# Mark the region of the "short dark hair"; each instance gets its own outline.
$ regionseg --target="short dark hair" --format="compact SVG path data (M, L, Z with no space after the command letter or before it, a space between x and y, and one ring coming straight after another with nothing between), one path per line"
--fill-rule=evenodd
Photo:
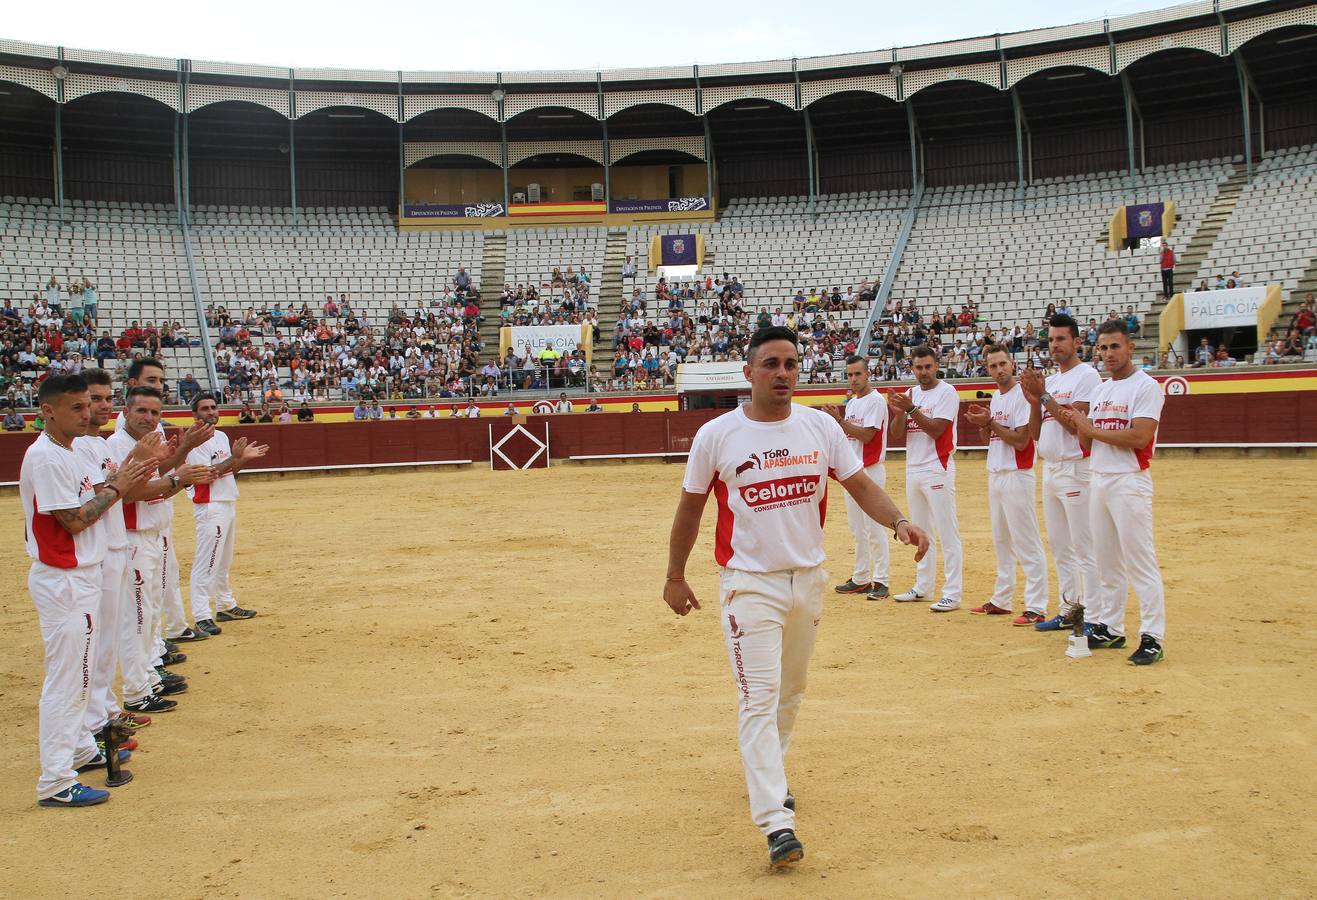
M767 342L779 340L787 341L795 347L798 343L798 336L796 332L784 326L771 326L759 330L751 337L747 349L746 358L747 362L752 362L758 348Z
M205 400L211 400L219 404L219 399L213 392L203 392L198 393L192 400L190 405L193 412L196 412L201 402Z
M88 385L108 386L112 386L112 378L109 370L98 368L84 370L81 374Z
M1079 331L1078 323L1072 316L1065 314L1053 314L1050 318L1048 325L1053 328L1068 328L1072 337L1078 337Z
M1005 353L1009 358L1014 359L1012 351L1005 344L999 343L991 343L984 347L982 353L982 357L986 359L987 356L993 353Z
M1124 320L1117 318L1105 322L1099 327L1098 331L1099 335L1117 333L1128 338L1128 329Z
M125 406L130 407L135 397L143 396L153 398L158 400L163 404L163 393L157 389L147 386L134 386L127 391Z
M911 353L912 358L917 358L926 357L934 359L936 361L938 356L937 352L932 348L926 345L919 345L914 347Z
M129 368L126 376L128 380L135 380L139 378L143 369L147 367L153 367L158 368L163 372L167 371L164 363L158 359L153 357L142 357L133 361Z
M864 357L856 354L852 354L848 356L847 355L845 363L848 366L855 363L867 363Z
M70 375L51 375L43 380L38 390L38 404L50 402L56 397L68 394L82 393L88 390L87 382L81 375L74 374Z

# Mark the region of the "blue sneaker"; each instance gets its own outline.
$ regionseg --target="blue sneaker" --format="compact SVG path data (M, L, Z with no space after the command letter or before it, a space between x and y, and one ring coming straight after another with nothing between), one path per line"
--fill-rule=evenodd
M38 800L38 805L42 807L75 807L95 805L105 802L110 798L110 792L89 787L80 783L76 784L50 797Z
M99 749L96 757L77 767L76 771L80 774L92 770L107 768L108 760L103 749ZM127 750L118 750L118 761L120 765L128 761L131 757L131 751Z
M1058 615L1049 619L1033 624L1036 631L1047 632L1068 630L1071 626L1065 622L1063 615Z

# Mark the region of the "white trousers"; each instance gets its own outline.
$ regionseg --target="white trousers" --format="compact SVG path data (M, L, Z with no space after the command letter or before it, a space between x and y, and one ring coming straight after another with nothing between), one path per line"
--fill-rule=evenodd
M889 583L889 550L886 529L863 512L859 505L848 492L844 492L848 522L853 537L855 561L851 580L856 584L864 584L876 581L885 584ZM885 465L880 462L868 467L863 470L878 486L886 487Z
M120 711L114 690L115 675L119 665L121 637L128 599L127 590L127 570L130 558L130 551L126 547L107 550L100 568L100 599L97 617L98 631L93 658L91 677L92 690L85 714L86 729L93 733L98 732Z
M92 734L85 728L85 715L93 687L91 677L101 596L99 565L62 570L34 560L29 573L28 586L37 611L44 647L44 677L39 705L39 737L41 772L37 785L37 799L45 799L63 791L78 781L76 767L94 758L98 752Z
M930 550L917 565L915 591L926 596L933 595L936 584L937 542L940 542L944 558L943 569L944 584L940 596L957 601L961 600L963 573L963 556L956 509L955 460L950 459L946 470L935 468L907 471L906 490L910 520L930 536Z
M125 669L124 690L125 702L144 698L161 681L155 670L159 655L155 643L159 636L163 596L163 546L160 532L155 530L130 530L128 534L131 553L133 604L136 617L133 622L136 641L131 660L126 660L132 671Z
M1125 613L1130 583L1140 600L1140 632L1162 640L1165 632L1165 605L1164 588L1156 553L1153 530L1153 485L1150 471L1143 470L1138 472L1114 474L1093 473L1091 483L1091 524L1097 564L1101 580L1097 618L1086 616L1087 620L1101 622L1115 635L1125 635Z
M162 555L162 600L164 612L163 635L169 637L176 637L189 626L185 611L181 591L179 563L171 526L161 531ZM163 656L166 650L162 637L156 635L156 644L159 656Z
M1042 615L1046 614L1048 602L1048 576L1046 559L1036 514L1036 480L1032 470L1010 470L988 473L988 494L997 570L992 603L1002 609L1012 609L1015 589L1015 571L1017 562L1025 577L1024 609Z
M1059 611L1064 616L1077 601L1088 611L1094 611L1097 602L1098 574L1094 559L1090 511L1091 477L1088 459L1044 463L1043 502L1046 528L1056 570L1060 596ZM1086 620L1096 621L1087 613Z
M219 501L194 505L196 548L190 580L191 609L196 620L213 619L212 600L216 611L232 609L237 605L230 586L229 573L233 557L236 528L236 502Z
M823 606L823 595L827 574L822 567L759 573L724 568L720 580L721 622L739 702L738 736L752 819L765 835L794 826L794 813L783 805L788 789L785 760L798 710L804 695L808 667Z

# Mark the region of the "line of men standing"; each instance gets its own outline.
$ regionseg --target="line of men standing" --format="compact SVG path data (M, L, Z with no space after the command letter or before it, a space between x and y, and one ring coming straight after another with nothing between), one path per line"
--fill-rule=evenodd
M20 473L20 493L26 521L26 548L32 561L28 580L43 636L45 672L39 710L41 772L36 791L42 807L88 806L107 801L110 793L82 784L78 775L97 769L110 769L116 787L132 777L118 768L137 746L135 731L151 724L151 714L173 711L178 703L170 697L187 691L187 679L168 668L187 660L176 642L202 640L220 633L219 622L251 618L255 611L238 607L228 586L237 494L234 474L263 456L267 448L240 439L230 447L227 436L213 428L219 416L214 395L202 394L192 400L196 424L176 438L166 439L161 422L165 368L157 359L137 359L128 373L125 407L110 438L100 435L113 414L111 378L105 370L45 378L37 396L48 427L26 451ZM191 578L194 626L184 616L172 530L173 495L186 488L196 520L197 551ZM115 673L122 673L122 697L114 694Z
M1151 460L1164 397L1155 380L1133 364L1133 345L1123 321L1113 320L1100 327L1097 349L1111 378L1106 381L1077 355L1079 328L1071 317L1059 314L1050 320L1049 347L1058 371L1046 377L1030 368L1018 376L1010 348L996 344L985 349L985 363L997 386L988 406L971 405L965 418L980 429L988 444L989 502L997 569L992 598L969 611L984 616L1012 616L1017 564L1025 575L1024 612L1012 621L1045 632L1067 631L1074 608L1082 605L1089 647L1115 649L1125 647L1125 608L1131 583L1141 602L1140 643L1128 661L1144 666L1162 660L1165 625L1164 590L1153 537ZM916 347L912 366L918 384L882 400L870 386L863 360L856 358L846 366L851 395L844 410L828 408L861 454L870 478L883 485L887 434L906 436L906 489L911 521L935 539L918 565L914 587L891 598L898 602L920 601L934 594L938 543L943 554L943 588L931 611L949 613L961 606L963 559L956 505L957 391L939 378L935 353ZM853 575L834 590L881 600L889 595L886 539L861 512L848 506L856 560ZM1036 514L1035 457L1043 458L1043 509L1061 597L1057 614L1049 618L1047 563Z

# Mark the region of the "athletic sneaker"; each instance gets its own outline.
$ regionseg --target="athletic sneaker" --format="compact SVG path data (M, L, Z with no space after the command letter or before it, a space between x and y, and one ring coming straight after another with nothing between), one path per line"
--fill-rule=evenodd
M909 591L895 595L892 599L896 602L916 602L920 600L925 599L925 595L916 591L914 588Z
M799 861L804 855L803 846L791 829L783 829L769 835L767 839L769 848L770 864L776 868L782 868Z
M169 700L153 694L136 701L128 701L124 703L125 710L135 713L159 713L174 710L178 705L177 701Z
M1021 616L1017 617L1013 620L1013 625L1022 627L1031 625L1035 626L1045 621L1044 615L1031 611L1025 611Z
M1043 632L1062 631L1067 631L1071 629L1071 624L1067 622L1064 615L1058 615L1048 619L1039 621L1034 624L1035 630Z
M226 610L217 610L215 619L219 621L234 621L242 619L247 619L257 616L257 611L250 609L245 609L239 606L234 607Z
M186 682L180 682L162 683L153 687L153 694L159 697L167 696L184 693L188 690L188 686Z
M888 598L890 594L888 586L881 582L873 582L870 586L867 596L868 600L882 600Z
M783 802L785 808L794 812L796 808L796 802L794 797L789 790Z
M170 639L176 641L189 642L206 640L209 636L207 633L199 629L189 628L185 628L180 634Z
M132 737L128 737L117 745L120 750L133 751L138 749L138 743L136 739Z
M1104 624L1095 623L1089 631L1086 625L1088 636L1088 646L1093 649L1121 649L1126 645L1125 636L1112 634Z
M196 626L197 630L202 632L209 636L215 636L221 634L222 630L211 618L197 621Z
M186 661L188 657L183 653L175 651L167 653L161 658L161 665L165 667L180 664Z
M160 680L161 685L179 684L186 682L186 677L169 671L162 666L156 666L155 670Z
M97 755L87 762L76 767L77 773L83 773L87 771L106 768L108 764L108 758L103 749L98 749ZM128 761L131 757L131 751L124 749L118 751L117 757L120 765Z
M138 729L146 727L151 724L151 720L150 716L124 711L118 715L117 719L123 724L133 729Z
M931 611L940 613L953 611L959 609L961 604L959 600L954 600L944 597L929 607Z
M1010 615L1012 610L998 607L989 600L979 607L969 609L971 614L978 615Z
M58 807L77 807L94 805L106 802L110 797L110 792L89 787L80 783L76 783L70 787L50 797L38 800L38 806L51 808Z
M1162 646L1156 638L1150 635L1142 634L1139 648L1129 656L1129 662L1135 665L1150 665L1163 659L1164 654Z
M853 579L848 579L847 581L834 587L835 592L841 594L854 594L867 592L872 587L870 583L857 584Z

